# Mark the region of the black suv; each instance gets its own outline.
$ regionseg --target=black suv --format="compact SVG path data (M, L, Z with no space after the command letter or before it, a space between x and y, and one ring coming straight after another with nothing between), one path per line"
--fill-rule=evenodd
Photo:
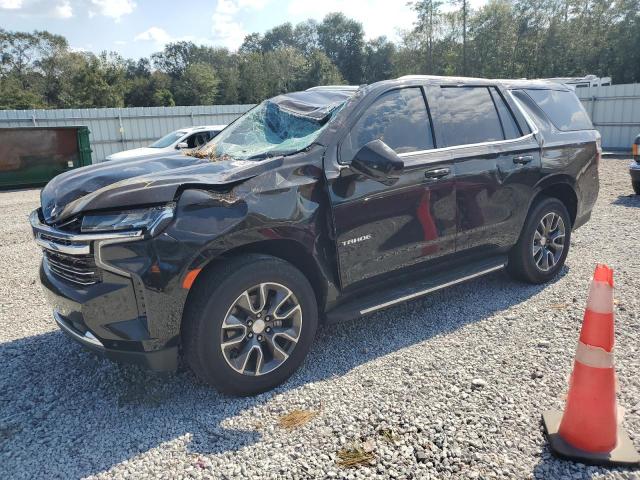
M178 155L164 159L113 161L70 171L53 179L41 192L41 206L30 218L36 240L44 252L40 276L60 329L82 344L113 359L137 362L157 370L175 370L180 352L199 378L228 393L251 394L274 387L295 372L309 350L319 323L355 318L503 268L522 281L545 283L560 271L569 250L571 232L588 220L598 194L599 136L574 93L562 85L542 82L411 76L360 87L320 87L267 99L226 128L213 142L205 159Z

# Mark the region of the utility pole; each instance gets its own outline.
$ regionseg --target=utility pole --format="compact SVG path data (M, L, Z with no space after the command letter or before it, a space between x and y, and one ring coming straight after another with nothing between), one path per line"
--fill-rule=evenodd
M466 47L467 25L467 12L468 0L462 0L462 4L463 26L463 76L466 76L467 72L467 56Z

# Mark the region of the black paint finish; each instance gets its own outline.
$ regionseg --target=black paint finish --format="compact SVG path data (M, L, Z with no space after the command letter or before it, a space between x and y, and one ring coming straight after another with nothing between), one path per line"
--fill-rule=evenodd
M55 178L42 192L42 219L54 227L87 212L124 209L176 202L175 218L155 237L101 246L101 260L119 273L104 270L101 283L84 287L74 286L55 275L44 262L40 276L50 302L79 332L90 330L110 351L175 356L180 342L182 312L190 294L184 283L190 272L211 267L234 255L255 251L278 256L291 262L308 276L315 290L321 312L328 313L389 282L419 270L422 277L450 265L494 254L504 254L517 240L531 204L538 195L565 195L573 210L574 228L587 221L598 194L597 159L599 134L593 130L559 132L527 96L516 93L522 88L561 88L544 84L429 77L417 77L376 83L358 90L334 117L310 148L292 155L261 160L215 162L179 156L156 160L111 162L76 170ZM340 144L363 112L384 93L405 87L421 91L427 103L435 149L397 153L385 176L390 182L339 159ZM448 146L439 120L438 89L464 85L497 88L522 132L520 138L473 145ZM512 91L525 108L524 115L508 92Z

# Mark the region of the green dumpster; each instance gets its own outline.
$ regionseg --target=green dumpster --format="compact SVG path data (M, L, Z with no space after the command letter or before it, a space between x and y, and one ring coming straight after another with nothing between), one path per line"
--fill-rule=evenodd
M4 189L43 185L55 176L68 170L92 164L89 137L89 129L85 126L65 126L63 127L40 127L0 128L0 188Z

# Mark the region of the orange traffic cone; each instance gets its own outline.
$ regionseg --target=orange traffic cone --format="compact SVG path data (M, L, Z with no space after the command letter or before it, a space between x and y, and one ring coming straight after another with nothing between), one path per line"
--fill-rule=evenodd
M614 337L613 288L613 270L607 266L599 264L596 268L588 299L569 388L565 410L563 414L557 411L548 411L543 413L543 423L552 451L559 456L587 463L601 465L640 465L640 458L627 434L621 427L617 416L616 383L613 354Z

